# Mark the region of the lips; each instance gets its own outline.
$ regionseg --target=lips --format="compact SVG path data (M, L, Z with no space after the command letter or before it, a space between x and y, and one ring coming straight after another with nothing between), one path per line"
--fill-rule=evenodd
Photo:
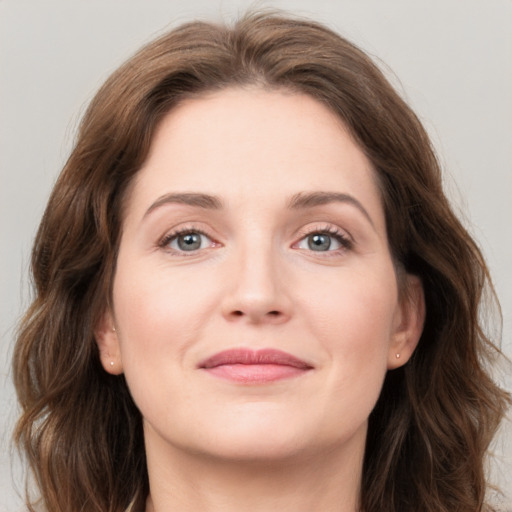
M242 383L265 383L299 376L304 374L313 368L310 364L288 353L273 349L264 349L256 351L245 349L231 349L216 354L201 362L198 366L213 376Z

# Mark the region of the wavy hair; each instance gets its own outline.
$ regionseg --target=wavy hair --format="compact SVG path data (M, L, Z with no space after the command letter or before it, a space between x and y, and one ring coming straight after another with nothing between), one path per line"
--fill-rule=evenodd
M442 190L440 168L428 137L419 120L365 53L326 27L316 23L275 13L247 15L231 27L201 22L183 24L143 48L113 74L95 96L80 125L75 146L53 190L34 243L31 266L36 297L20 324L14 356L14 379L22 412L15 431L15 440L28 459L45 508L52 512L123 512L133 501L141 510L149 489L141 417L131 398L124 377L108 375L101 367L93 330L109 301L120 235L125 192L147 156L155 128L164 115L185 98L229 87L257 86L268 90L281 89L308 94L336 113L373 164L380 184L391 250L396 263L423 281L427 311L424 331L413 357L404 367L388 373L378 402L370 417L360 501L363 512L475 512L485 510L485 452L510 401L508 394L495 385L489 374L489 362L500 353L496 341L487 338L481 323L481 307L486 290L494 294L482 253L453 212Z

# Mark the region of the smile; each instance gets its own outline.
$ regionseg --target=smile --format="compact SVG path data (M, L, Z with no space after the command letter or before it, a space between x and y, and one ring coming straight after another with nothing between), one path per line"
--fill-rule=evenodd
M201 362L198 367L217 377L241 383L254 384L271 382L303 375L313 368L310 364L288 353L273 349L264 349L256 351L241 348L222 351Z

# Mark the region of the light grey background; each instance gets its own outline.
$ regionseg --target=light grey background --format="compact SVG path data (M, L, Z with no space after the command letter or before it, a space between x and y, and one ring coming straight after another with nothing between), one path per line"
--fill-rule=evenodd
M0 512L13 512L22 506L17 493L22 490L20 463L10 459L10 433L17 413L9 366L12 349L14 327L24 307L29 304L28 265L31 242L52 185L71 147L77 122L85 106L104 79L138 47L169 27L193 18L231 19L248 8L270 7L281 8L322 21L358 43L379 60L428 128L444 164L447 190L482 247L491 269L504 312L503 349L511 358L512 350L512 0L323 0L279 0L262 2L201 0L0 0L0 391ZM507 423L496 446L497 459L493 464L494 479L512 496L512 425ZM501 375L501 382L512 390L512 378Z

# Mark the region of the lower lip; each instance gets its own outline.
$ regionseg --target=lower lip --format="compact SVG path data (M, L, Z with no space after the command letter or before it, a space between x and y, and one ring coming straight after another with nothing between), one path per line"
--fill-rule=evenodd
M272 364L228 364L216 366L212 368L204 369L211 375L228 380L243 383L266 383L296 377L304 374L309 370L286 365Z

